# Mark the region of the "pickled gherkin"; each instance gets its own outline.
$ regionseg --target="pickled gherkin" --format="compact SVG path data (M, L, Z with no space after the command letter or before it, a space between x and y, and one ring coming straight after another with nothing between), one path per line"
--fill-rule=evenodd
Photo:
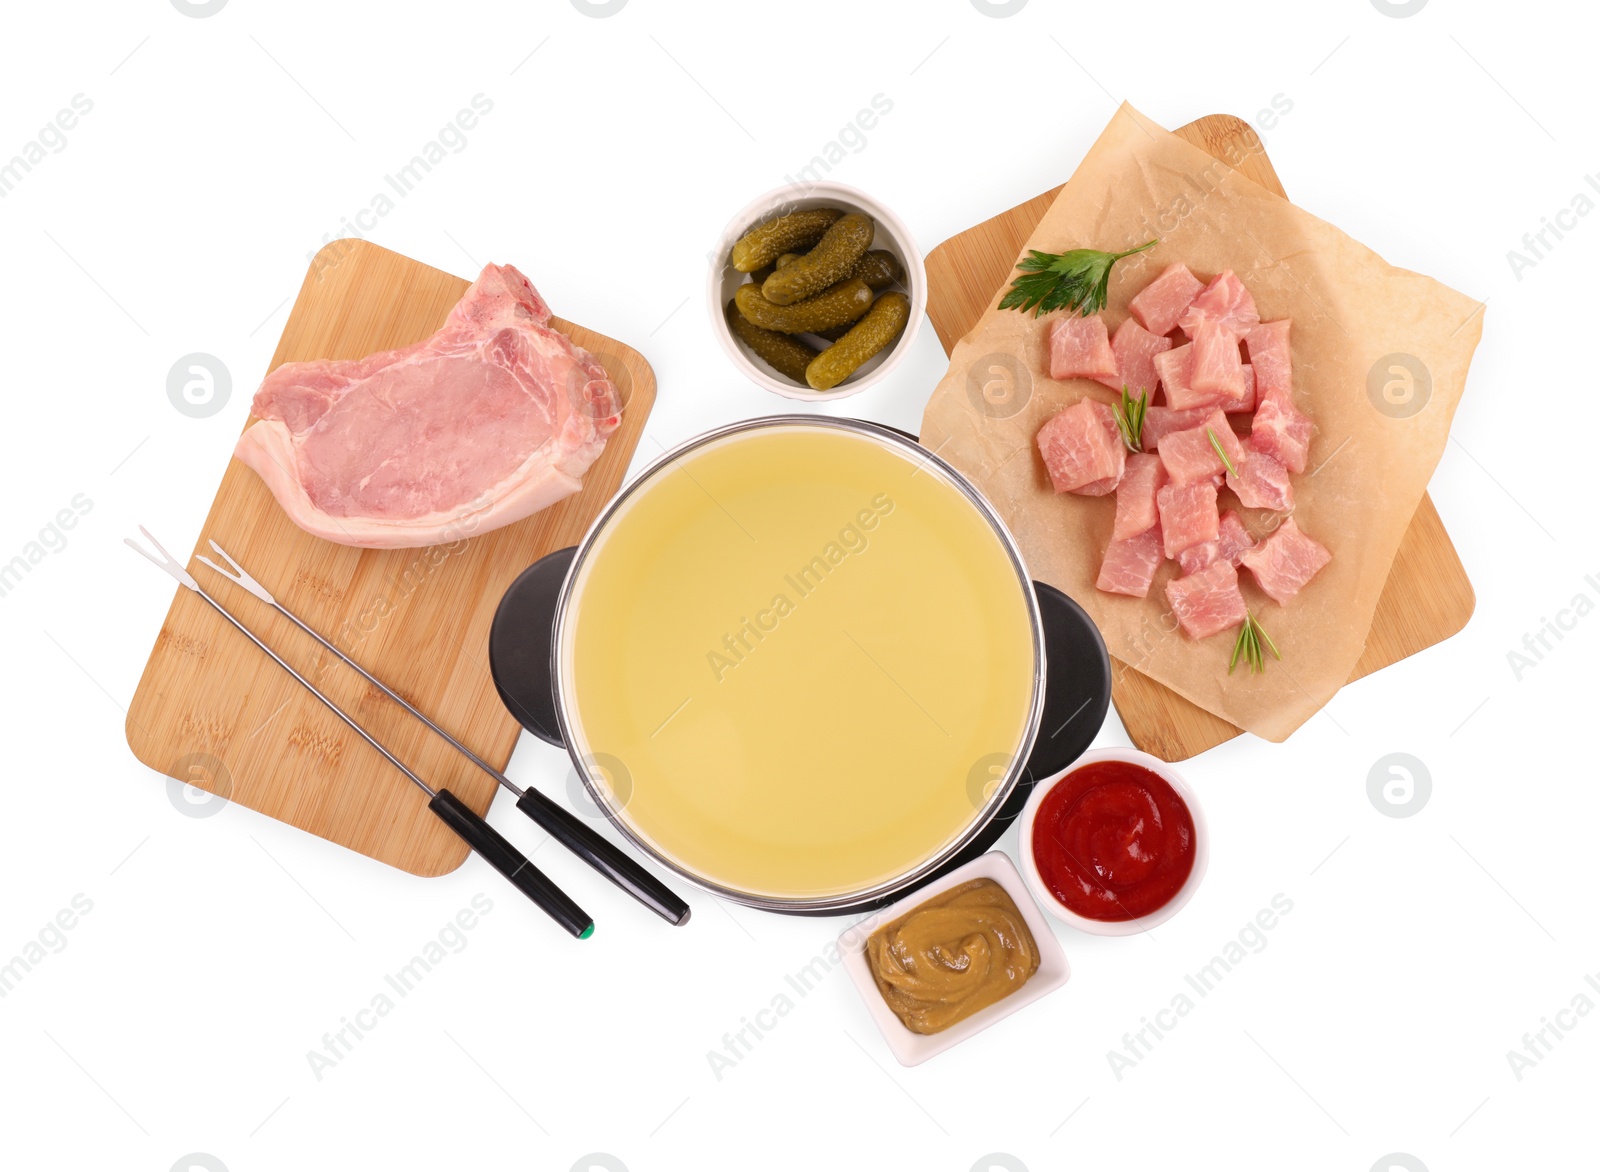
M865 280L874 291L880 291L903 280L905 275L904 270L897 258L890 252L880 249L874 249L864 254L856 264L850 275Z
M733 333L751 352L784 375L798 383L805 383L807 366L817 355L818 351L796 337L760 327L749 321L737 310L735 302L731 301L726 306L727 321Z
M898 292L886 292L879 296L865 316L843 337L811 361L805 372L806 382L813 390L828 391L845 380L864 363L894 341L904 329L909 319L909 298Z
M904 270L897 258L887 250L872 250L863 256L856 264L851 276L865 281L876 293L904 280ZM818 336L830 341L836 341L851 329L850 325L815 331Z
M742 272L752 272L774 261L784 253L810 247L819 241L828 228L844 215L839 209L819 208L790 213L768 221L750 230L733 245L730 259L734 268Z
M788 252L778 257L773 267L775 271L782 268L793 261L798 259L805 254L797 252Z
M760 288L749 282L735 289L736 307L745 319L763 328L788 334L809 333L854 322L872 307L873 292L865 281L853 278L841 282L808 299L786 306L775 305L764 297Z
M778 270L762 284L763 295L773 304L788 305L800 301L851 276L856 265L870 247L876 228L870 218L859 213L851 213L843 216L830 226L811 250Z

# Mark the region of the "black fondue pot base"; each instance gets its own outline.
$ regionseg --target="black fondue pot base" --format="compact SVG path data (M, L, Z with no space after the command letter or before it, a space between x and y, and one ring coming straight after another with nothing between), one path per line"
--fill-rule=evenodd
M1043 711L1036 740L1024 771L1003 807L957 855L924 882L934 879L990 850L1022 811L1035 783L1068 768L1091 744L1103 725L1111 699L1111 666L1103 638L1082 608L1066 594L1045 583L1033 582L1043 625L1047 672ZM561 587L576 552L574 547L550 553L528 568L513 582L500 602L491 627L489 643L490 669L503 703L525 729L551 745L562 746L551 670L555 612ZM862 914L900 899L914 888L904 888L887 897L823 911L791 913L824 916Z
M521 573L508 589L498 605L489 636L490 671L504 705L526 730L550 744L563 748L556 712L551 660L555 612L564 579L577 551L575 546L551 552Z

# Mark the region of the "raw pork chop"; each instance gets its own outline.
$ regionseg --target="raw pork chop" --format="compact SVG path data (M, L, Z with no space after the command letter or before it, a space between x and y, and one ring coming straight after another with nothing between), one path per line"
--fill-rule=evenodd
M1115 378L1118 372L1117 360L1109 341L1104 320L1098 316L1082 317L1068 315L1057 318L1052 326L1050 336L1050 378L1060 380L1081 377L1104 380Z
M1295 474L1303 473L1307 465L1308 448L1313 426L1311 419L1298 410L1288 392L1263 392L1251 425L1250 448L1273 457Z
M1127 452L1110 406L1085 398L1056 414L1037 433L1036 440L1055 491L1101 496L1114 490L1123 473Z
M1286 519L1272 535L1242 557L1242 564L1251 571L1262 590L1281 605L1286 603L1331 560L1331 553L1318 542L1302 532L1291 516Z
M1113 530L1113 541L1122 541L1139 535L1158 523L1157 494L1167 479L1161 460L1157 456L1140 453L1127 456L1124 474L1116 489L1116 507Z
M1177 263L1169 266L1130 300L1129 310L1142 326L1151 334L1166 335L1177 327L1180 318L1204 287L1203 283L1183 264Z
M1180 551L1178 561L1184 575L1196 574L1217 560L1226 560L1231 564L1237 566L1243 554L1255 546L1255 541L1246 528L1237 512L1231 509L1221 514L1218 538Z
M1215 540L1219 535L1216 485L1208 480L1180 486L1168 484L1156 494L1166 557L1176 557L1183 550L1200 543Z
M1193 639L1203 639L1240 624L1247 617L1246 607L1238 586L1237 571L1227 560L1217 560L1201 572L1173 579L1166 584L1166 595L1173 613L1187 635Z
M1119 326L1111 340L1111 346L1116 358L1118 371L1114 378L1101 378L1097 380L1119 392L1125 388L1135 400L1143 390L1153 400L1157 388L1158 378L1154 363L1155 356L1172 348L1172 342L1168 337L1152 334L1130 317Z
M455 540L520 520L579 490L580 480L620 421L621 399L600 361L549 326L550 308L516 268L489 264L433 336L411 346L354 360L320 360L284 364L266 377L251 407L258 420L239 440L234 455L257 471L291 519L302 529L336 543L375 548L418 547Z
M1179 319L1178 326L1191 338L1195 338L1201 324L1219 325L1233 334L1236 339L1241 339L1261 321L1252 295L1231 269L1220 274L1196 297Z
M1151 583L1164 558L1162 536L1159 526L1153 526L1144 532L1129 539L1113 541L1108 547L1096 584L1100 591L1143 598L1147 596Z

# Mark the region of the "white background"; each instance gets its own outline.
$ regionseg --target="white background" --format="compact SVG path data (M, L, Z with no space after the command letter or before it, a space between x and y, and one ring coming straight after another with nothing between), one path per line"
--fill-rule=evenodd
M594 1151L631 1170L859 1167L1029 1167L1368 1169L1396 1151L1431 1170L1591 1166L1600 1013L1586 1017L1518 1080L1506 1057L1600 973L1594 897L1596 651L1600 618L1586 617L1518 680L1506 655L1580 593L1600 601L1592 479L1595 215L1517 278L1505 254L1585 188L1594 154L1592 19L1583 7L1436 2L1400 20L1361 0L1330 3L1031 4L1000 20L961 0L767 5L636 0L601 20L562 0L461 4L235 0L200 20L161 0L7 6L0 90L0 160L19 150L80 92L94 108L0 203L6 420L0 560L8 560L79 493L93 509L0 605L7 773L0 833L0 961L23 948L80 893L93 908L0 1003L0 1167L165 1170L189 1152L227 1169L567 1167ZM1293 103L1263 139L1291 197L1385 255L1487 302L1483 342L1431 492L1477 588L1477 613L1462 635L1346 689L1285 745L1241 739L1187 764L1213 826L1213 867L1195 902L1153 937L1101 941L1060 929L1075 975L1068 987L921 1069L896 1066L841 972L800 998L785 983L844 926L697 901L692 925L671 931L554 849L538 859L603 921L594 940L574 945L475 859L447 878L420 881L238 807L188 818L125 746L122 719L174 588L119 543L143 521L179 551L191 547L312 252L479 92L494 110L370 235L382 245L469 277L489 258L522 266L558 312L641 348L661 381L640 459L714 424L789 406L740 380L714 342L702 302L705 254L732 212L809 161L878 93L894 108L832 174L897 208L925 248L1066 178L1123 97L1164 124ZM306 1058L479 892L494 902L466 943L319 1081ZM1280 892L1294 909L1193 1013L1119 1080L1106 1058ZM944 361L931 327L887 384L836 408L914 429ZM220 357L235 382L225 410L194 420L167 401L167 370L196 350ZM1368 770L1392 751L1415 755L1432 778L1431 800L1412 818L1385 817L1368 798ZM718 1080L706 1054L785 991L795 1010ZM511 774L566 794L564 755L524 737ZM501 798L491 818L528 850L540 836ZM1126 743L1113 715L1100 740Z

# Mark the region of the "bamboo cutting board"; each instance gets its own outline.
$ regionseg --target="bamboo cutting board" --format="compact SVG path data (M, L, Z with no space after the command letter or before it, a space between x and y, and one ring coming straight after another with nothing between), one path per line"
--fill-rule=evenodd
M621 483L655 397L654 373L639 352L602 335L555 318L551 324L600 358L624 397L623 418L577 494L516 524L452 545L406 550L361 550L310 537L291 523L256 474L236 459L229 463L194 552L207 554L214 538L287 607L496 767L505 768L521 729L498 698L488 667L487 634L500 596L516 575L547 552L575 544ZM426 808L427 797L190 591L178 588L127 715L126 738L138 759L155 769L419 876L437 876L459 867L469 849ZM271 364L316 358L348 359L417 342L437 330L470 282L365 242L341 240L319 254L308 273ZM189 568L200 584L432 785L448 787L480 814L488 809L496 784L267 606L193 560Z
M1463 628L1474 610L1475 595L1459 558L1429 497L1424 496L1398 551L1368 635L1365 650L1351 677L1352 681L1444 640ZM1058 187L943 242L925 258L929 286L928 313L947 355L960 338L972 329L1008 279L1027 239L1059 192ZM1135 746L1169 761L1184 760L1239 735L1241 730L1113 658L1113 702ZM1277 195L1286 195L1255 131L1244 121L1230 115L1211 115L1180 128L1176 133Z

